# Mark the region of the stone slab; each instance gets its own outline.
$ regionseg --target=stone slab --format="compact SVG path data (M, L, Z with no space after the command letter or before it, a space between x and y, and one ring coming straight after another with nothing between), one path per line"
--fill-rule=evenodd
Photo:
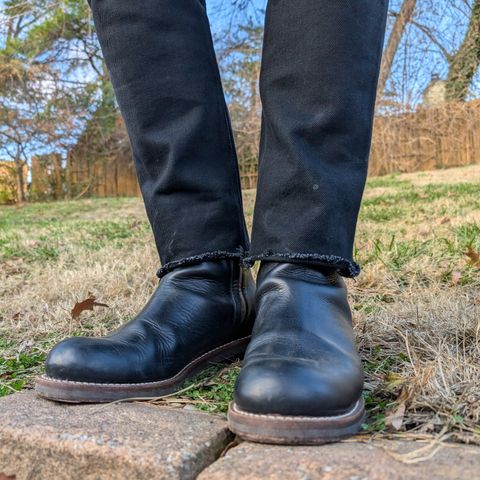
M323 446L305 447L270 446L247 443L242 443L228 452L199 475L198 480L363 480L471 480L480 478L480 447L467 446L455 444L446 444L442 446L420 442L384 441L349 441Z
M145 403L121 403L106 405L64 405L41 399L33 392L24 392L0 398L0 478L15 475L16 480L71 479L91 480L138 479L192 479L216 459L231 438L223 418L198 412L180 409L164 408Z

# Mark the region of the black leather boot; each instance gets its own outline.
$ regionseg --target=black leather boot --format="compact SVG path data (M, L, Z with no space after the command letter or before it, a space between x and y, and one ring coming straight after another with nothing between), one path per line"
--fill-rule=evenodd
M155 397L171 393L179 389L184 381L213 363L229 359L241 358L248 343L253 323L252 305L255 288L250 272L240 267L237 260L221 260L180 267L164 275L157 289L148 303L138 316L106 337L98 338L76 337L62 341L52 349L46 360L46 374L37 380L36 390L42 396L59 401L72 402L103 402L132 397Z
M344 280L333 270L322 267L288 263L263 262L257 280L256 306L257 315L251 342L245 355L244 365L237 380L234 396L229 412L229 426L233 432L248 440L270 443L291 444L318 444L337 440L356 433L364 421L364 404L362 399L363 373L361 362L355 346L351 317Z

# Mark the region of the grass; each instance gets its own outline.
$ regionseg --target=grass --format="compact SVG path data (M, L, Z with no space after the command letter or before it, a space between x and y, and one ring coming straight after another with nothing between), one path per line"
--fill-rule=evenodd
M370 418L364 427L367 433L426 435L448 432L458 440L480 443L480 268L469 263L467 248L480 252L480 165L418 174L393 175L369 179L361 211L356 242L356 257L363 267L362 276L348 282L358 342L365 368L366 380L364 395ZM34 377L41 372L45 355L55 343L68 335L102 335L133 317L155 288L158 259L141 200L134 198L90 199L67 202L31 204L19 209L12 207L0 207L0 396L32 386ZM196 408L217 413L226 411L240 365L220 366L208 370L188 384L180 394L156 402L175 408ZM77 320L71 320L70 309L90 294L110 307L83 313ZM245 191L244 198L247 223L251 226L255 191ZM391 414L405 408L402 425L392 425Z

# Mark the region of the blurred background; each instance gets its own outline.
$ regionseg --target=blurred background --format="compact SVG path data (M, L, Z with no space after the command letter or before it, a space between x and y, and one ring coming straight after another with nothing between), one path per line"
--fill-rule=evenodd
M124 126L119 115L95 33L89 8L85 0L1 0L0 6L0 203L6 203L91 196L130 196L139 194ZM480 94L480 0L390 0L388 29L378 90L377 114L370 167L372 175L466 165L478 162L480 141L480 106L477 101ZM258 94L258 86L265 0L210 0L208 4L217 53L236 138L243 186L252 189L256 183L256 166L261 106Z

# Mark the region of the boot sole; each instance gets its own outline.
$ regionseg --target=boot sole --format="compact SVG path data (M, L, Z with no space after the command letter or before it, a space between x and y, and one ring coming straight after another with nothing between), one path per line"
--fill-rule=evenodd
M268 414L258 414L242 411L232 402L229 407L228 416L228 425L231 431L245 440L261 443L289 445L318 445L338 441L350 437L359 431L366 418L363 398L361 398L350 411L340 415L320 417L291 416Z
M212 350L198 357L188 364L173 377L159 381L140 383L97 383L73 381L57 379L44 375L36 379L35 390L39 396L51 400L68 403L104 403L119 400L142 398L155 398L174 393L180 389L185 382L213 364L231 361L242 357L250 340L249 336L228 343Z

